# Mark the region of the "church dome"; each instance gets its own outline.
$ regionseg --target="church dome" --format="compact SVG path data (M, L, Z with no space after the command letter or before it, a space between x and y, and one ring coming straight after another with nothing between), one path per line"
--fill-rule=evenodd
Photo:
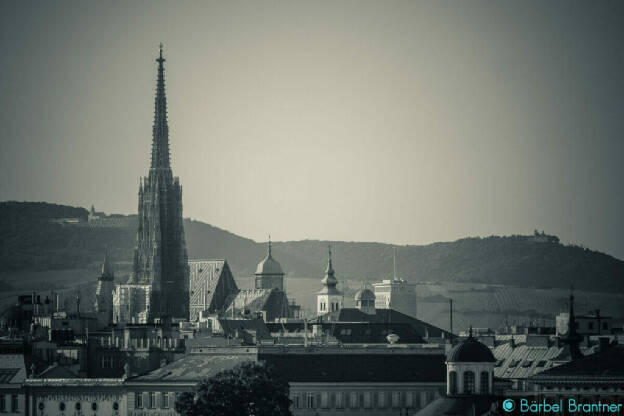
M257 275L261 274L266 275L282 275L284 274L280 263L273 258L270 253L258 264L255 274Z
M482 343L472 337L472 332L468 338L451 349L447 357L447 362L497 362L490 349Z
M356 292L354 299L355 301L362 300L374 301L375 299L375 295L371 290L367 289L361 289Z

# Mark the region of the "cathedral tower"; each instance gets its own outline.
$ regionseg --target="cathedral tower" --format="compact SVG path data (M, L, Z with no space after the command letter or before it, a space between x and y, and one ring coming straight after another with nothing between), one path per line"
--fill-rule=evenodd
M134 254L133 269L128 285L149 286L146 291L148 301L143 315L149 323L164 317L188 319L189 289L189 269L184 234L182 212L182 189L178 178L173 176L170 164L170 156L164 74L164 57L161 43L158 59L157 78L152 144L151 153L151 164L148 176L143 178L139 185L138 198L138 220L137 241Z

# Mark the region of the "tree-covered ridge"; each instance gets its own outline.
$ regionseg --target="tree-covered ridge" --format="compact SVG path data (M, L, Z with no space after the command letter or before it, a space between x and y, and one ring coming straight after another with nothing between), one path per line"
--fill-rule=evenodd
M475 237L420 246L396 246L398 276L410 281L427 282L476 282L533 287L569 287L571 283L580 289L600 291L622 291L624 287L624 262L609 255L578 246L561 244L556 237L540 233L529 235ZM96 267L102 258L105 246L109 245L119 276L129 271L136 239L136 216L123 217L122 226L107 226L108 223L66 224L55 222L59 215L87 215L84 209L40 203L9 203L0 203L0 271L23 270L40 270ZM266 253L266 243L258 243L205 223L186 219L184 223L189 259L227 259L236 276L250 276ZM395 246L389 244L358 242L332 242L333 260L337 278L372 282L391 278L393 273L393 253ZM274 243L273 254L281 263L288 277L315 277L322 278L327 259L327 241L306 240Z

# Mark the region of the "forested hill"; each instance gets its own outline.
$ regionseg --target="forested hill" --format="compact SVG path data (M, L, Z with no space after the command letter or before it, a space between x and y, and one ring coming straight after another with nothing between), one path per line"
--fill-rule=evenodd
M503 237L467 238L452 242L435 243L423 246L397 246L397 268L399 276L410 281L433 282L479 282L530 287L568 287L572 284L579 289L602 291L622 291L624 287L624 262L605 254L580 247L560 244L556 237L541 235ZM105 246L109 245L119 276L129 272L136 235L136 216L108 216L104 219L88 222L86 209L42 203L2 202L0 206L0 271L94 268L101 262ZM204 223L186 219L184 223L189 259L226 258L237 276L250 275L266 252L266 244L258 243ZM393 245L379 243L332 242L334 266L338 277L372 282L393 276ZM327 241L296 241L274 243L274 257L278 259L289 277L322 277L327 259Z

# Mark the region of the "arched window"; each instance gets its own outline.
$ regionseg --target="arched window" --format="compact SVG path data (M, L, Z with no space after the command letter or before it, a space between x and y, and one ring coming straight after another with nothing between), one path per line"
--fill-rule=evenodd
M475 391L475 376L474 372L470 371L465 371L463 375L464 389L464 394L473 394Z
M448 379L449 387L449 394L457 394L457 374L455 371L451 371L448 373L449 381Z
M483 394L488 394L489 392L489 372L485 371L482 371L480 377L480 393Z

